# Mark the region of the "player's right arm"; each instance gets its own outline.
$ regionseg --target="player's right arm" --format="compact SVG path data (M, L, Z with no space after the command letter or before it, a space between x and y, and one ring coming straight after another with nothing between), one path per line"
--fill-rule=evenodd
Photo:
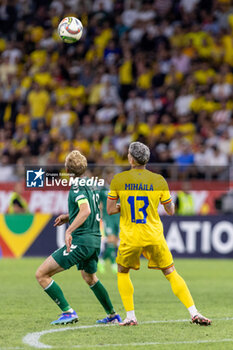
M117 214L120 212L120 204L117 203L118 198L114 200L109 198L107 200L107 211L108 215L112 215Z
M54 227L63 225L64 223L68 223L69 221L69 214L63 214L59 216L55 219L54 226Z

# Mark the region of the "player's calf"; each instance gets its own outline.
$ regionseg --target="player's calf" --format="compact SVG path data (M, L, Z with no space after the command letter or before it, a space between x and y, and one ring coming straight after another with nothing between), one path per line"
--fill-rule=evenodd
M106 312L107 316L107 317L101 320L98 320L97 323L105 323L103 324L110 323L116 323L121 322L121 318L120 317L115 311L110 299L109 295L107 291L100 281L98 279L95 273L91 274L86 272L83 269L81 272L83 278L89 286L92 291L95 295L98 300L103 307Z

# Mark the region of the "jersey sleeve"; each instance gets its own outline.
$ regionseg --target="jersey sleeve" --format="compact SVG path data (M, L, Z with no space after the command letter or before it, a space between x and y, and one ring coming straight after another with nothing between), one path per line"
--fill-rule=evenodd
M110 190L108 194L108 199L115 200L117 200L119 197L117 187L117 181L115 177L114 177L111 182L110 186Z
M88 199L84 193L82 192L78 193L76 196L74 193L74 202L79 206L84 203L89 203L88 200Z
M168 185L165 179L163 178L162 177L161 184L161 188L160 203L163 204L163 205L168 203L172 201L172 200L168 186Z

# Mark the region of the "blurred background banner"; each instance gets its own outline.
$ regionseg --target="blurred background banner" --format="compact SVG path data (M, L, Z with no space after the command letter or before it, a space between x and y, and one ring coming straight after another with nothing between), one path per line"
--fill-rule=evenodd
M3 256L12 257L19 257L23 256L44 232L49 232L49 223L51 218L51 214L38 214L34 215L30 214L8 214L6 215L0 214L0 246ZM41 248L41 252L37 255L42 255L46 254L46 248L45 250L42 243ZM46 245L46 240L43 244ZM49 241L49 234L48 239Z
M67 212L68 208L67 207L68 191L52 191L54 190L48 191L33 190L35 191L24 191L23 196L27 201L29 210L31 213L35 213L39 212L44 213L50 213L54 215L61 214L59 213ZM214 190L210 191L204 190L195 190L191 191L194 201L195 213L201 215L214 214L218 212L218 205L216 206L218 200L221 201L221 197L225 195L228 191L220 190ZM0 184L0 213L7 213L8 211L10 200L14 186L15 185L7 183L5 184ZM172 191L172 196L174 200L177 196L177 191ZM160 214L165 213L162 207L158 207ZM229 206L225 209L230 211L231 207Z
M213 216L190 216L162 217L165 235L168 245L171 250L174 257L185 257L189 258L191 257L206 258L204 257L213 258L233 258L233 219L232 215L217 215Z
M67 212L68 208L67 209L68 191L62 190L64 191L53 191L55 190L47 191L41 191L37 190L31 191L26 191L24 188L21 193L20 193L27 202L28 204L28 208L31 213L41 212L42 213L50 213L55 215L60 213ZM0 213L7 213L9 206L12 194L15 189L15 183L2 183L0 186Z
M216 215L212 216L176 216L174 217L162 216L164 227L165 237L174 257L215 258L233 258L233 219L232 215ZM64 238L66 227L65 225L58 227L53 227L54 217L48 214L21 214L19 215L0 215L0 249L2 257L40 256L47 256L57 249L64 245Z

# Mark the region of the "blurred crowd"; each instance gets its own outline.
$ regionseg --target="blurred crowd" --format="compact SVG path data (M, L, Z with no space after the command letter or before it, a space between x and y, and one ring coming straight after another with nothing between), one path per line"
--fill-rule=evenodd
M67 0L0 0L0 180L10 180L15 174L12 165L16 164L16 171L21 172L25 164L45 165L63 163L68 152L73 149L78 149L85 154L90 163L107 164L127 164L127 148L131 141L140 140L151 148L151 162L183 165L212 166L226 166L233 163L233 8L231 0ZM64 44L57 35L57 27L62 18L67 16L76 16L82 21L84 28L82 39L76 44Z

